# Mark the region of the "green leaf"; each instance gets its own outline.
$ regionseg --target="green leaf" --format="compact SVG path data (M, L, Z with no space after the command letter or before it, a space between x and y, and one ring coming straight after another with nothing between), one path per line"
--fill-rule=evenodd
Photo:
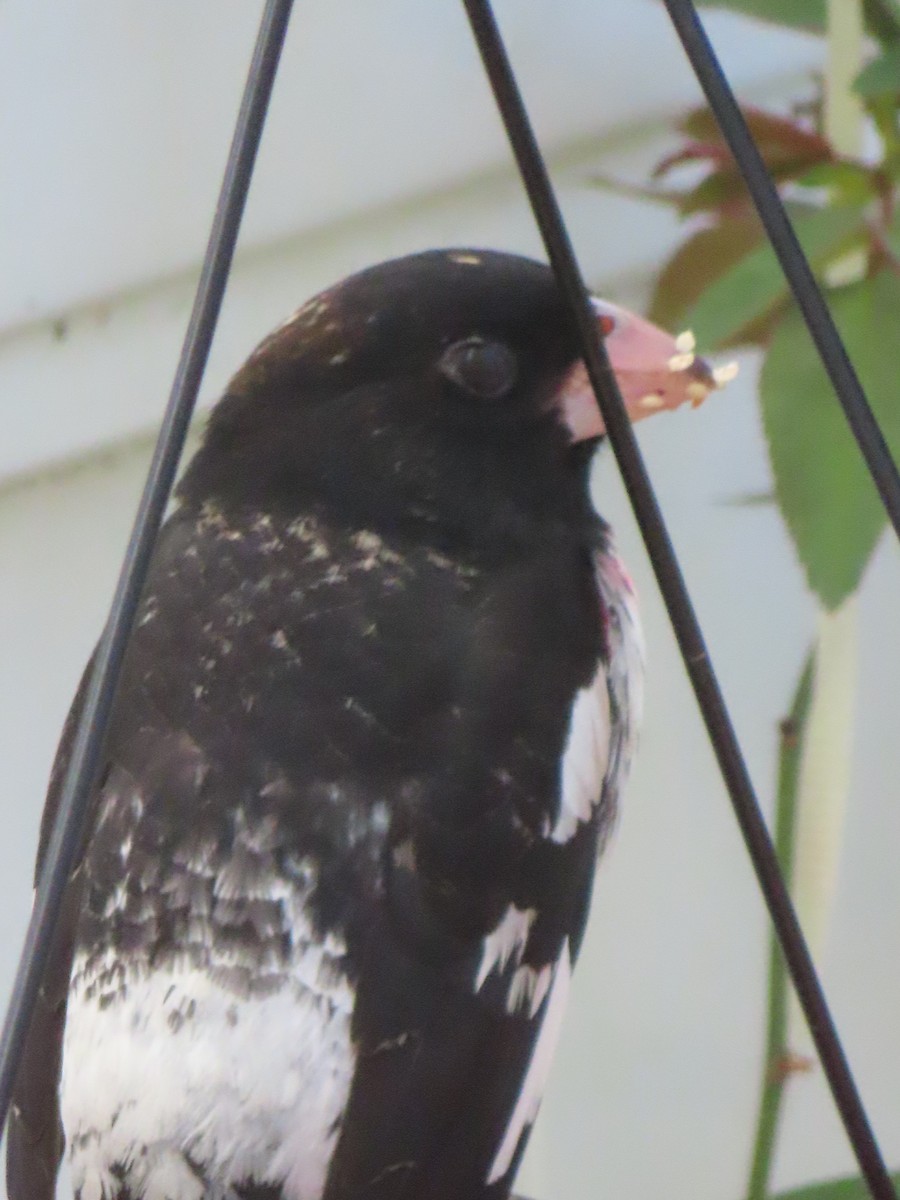
M863 10L867 32L884 45L888 45L900 40L900 5L897 0L863 0Z
M885 241L889 250L896 258L900 259L900 206L894 212L890 223L884 231Z
M864 1180L859 1177L845 1177L804 1186L800 1188L778 1194L772 1200L870 1200L870 1192ZM895 1189L900 1188L900 1172L892 1176Z
M826 0L702 0L702 6L726 9L739 12L765 21L791 27L821 32L825 29L826 13Z
M895 45L867 65L859 74L853 84L853 90L860 96L867 100L884 95L893 95L900 94L900 46Z
M700 7L725 9L742 13L758 19L790 28L807 30L818 33L824 32L826 25L826 0L697 0ZM895 0L862 0L867 32L884 44L900 40L900 10Z
M710 286L686 315L686 322L704 348L710 349L739 337L754 323L784 300L789 289L772 248L766 243L743 258L727 273ZM863 217L859 209L839 207L795 212L794 227L805 252L813 266L820 267L857 240L863 228Z
M796 179L799 187L826 188L832 203L847 205L854 204L861 206L867 203L877 194L878 182L876 170L862 163L846 160L818 163Z
M733 12L743 12L748 16L790 29L805 29L820 35L826 30L827 9L826 0L696 0L699 8L727 8ZM887 47L892 42L900 41L900 7L895 0L862 0L866 31Z
M779 325L762 368L760 388L763 421L773 470L777 497L811 587L828 609L835 608L856 589L886 520L882 505L798 310L792 307ZM833 315L892 453L900 453L900 394L896 385L900 374L900 278L884 270L876 276L831 293Z
M710 172L692 189L685 193L679 206L680 215L684 217L707 211L725 210L742 204L745 209L749 207L749 199L744 181L735 168Z

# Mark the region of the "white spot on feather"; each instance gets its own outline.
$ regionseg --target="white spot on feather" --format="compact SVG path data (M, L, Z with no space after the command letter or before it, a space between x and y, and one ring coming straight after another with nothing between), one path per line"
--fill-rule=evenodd
M571 974L569 945L566 939L553 974L553 983L531 1059L508 1124L491 1166L487 1181L489 1186L504 1176L510 1168L522 1134L535 1120L546 1084L558 1040L567 1003Z
M380 536L368 530L358 530L352 535L351 539L354 545L363 552L377 554L383 548L383 542Z
M552 964L546 964L540 968L524 965L518 967L511 982L506 1006L509 1013L515 1014L524 1009L530 1019L535 1016L546 995L552 979L553 971Z
M163 1148L145 1156L131 1166L130 1181L135 1192L145 1200L171 1200L174 1196L180 1200L203 1200L205 1189L202 1181L190 1167L181 1153L170 1148Z
M475 982L475 989L479 991L493 970L502 971L515 954L519 959L527 941L529 932L537 914L535 909L521 910L510 903L505 914L493 931L484 938L482 956Z

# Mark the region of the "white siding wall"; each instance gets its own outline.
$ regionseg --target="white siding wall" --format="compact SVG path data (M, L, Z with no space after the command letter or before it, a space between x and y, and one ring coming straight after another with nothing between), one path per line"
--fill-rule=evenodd
M7 990L27 913L35 829L55 740L80 668L102 623L148 454L148 434L169 384L259 6L235 1L112 5L76 0L48 8L9 0L0 7L0 755L2 770L0 990ZM647 731L621 825L607 855L560 1059L521 1185L540 1200L676 1195L698 1200L737 1200L743 1186L761 1050L765 924L733 820L609 455L597 473L597 501L616 526L643 595L650 659ZM514 178L456 5L313 0L297 7L246 231L203 396L210 400L258 337L316 288L365 263L431 244L488 244L538 253L538 241ZM750 363L740 383L698 412L644 425L641 436L760 794L771 796L776 728L805 648L813 611L775 511L724 505L728 497L767 486ZM540 127L548 138L576 242L591 280L627 301L675 233L667 215L601 196L584 184L593 167L640 170L653 144L625 132L639 116L652 125L694 94L660 7L637 0L509 2L497 5ZM897 708L899 554L886 544L879 553L863 602L862 694L853 791L839 900L824 971L850 1053L892 1163L900 1166L900 1029L898 1025L900 902ZM850 1156L818 1073L794 1084L778 1175L785 1184L850 1168ZM728 64L745 81L764 81L816 60L816 47L717 23Z

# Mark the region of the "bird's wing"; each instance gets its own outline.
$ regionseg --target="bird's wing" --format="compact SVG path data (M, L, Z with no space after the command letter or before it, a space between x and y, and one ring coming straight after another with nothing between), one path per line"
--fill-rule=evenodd
M231 822L254 796L254 822L270 811L288 848L319 858L318 901L310 916L320 938L336 923L346 933L347 967L353 987L353 1081L325 1191L328 1200L435 1200L505 1196L539 1100L585 920L598 838L609 819L618 785L608 770L621 720L612 663L581 685L574 706L572 682L596 656L595 640L572 652L597 590L579 600L557 586L561 564L549 563L545 596L513 577L487 591L439 555L405 563L366 536L328 547L314 528L295 521L281 533L265 518L234 528L205 516L196 527L175 521L162 538L109 741L111 761L141 783L147 802L131 856L145 837L156 846L162 819L174 839L196 837L198 819ZM63 1143L57 1097L66 994L81 896L73 886L20 1075L9 1139L10 1200L50 1200ZM82 697L73 707L51 784L42 841L46 841ZM132 811L110 775L106 825ZM196 748L209 759L202 807L183 784L197 788ZM120 859L95 835L90 854L119 871ZM118 879L99 874L101 909ZM159 860L170 875L180 864L176 853ZM383 807L391 814L386 833L380 832ZM279 561L295 545L302 558ZM152 900L170 904L171 889ZM157 934L174 936L170 921Z
M510 902L491 933L478 939L454 936L423 900L413 865L401 865L392 881L395 901L376 925L358 985L354 1023L357 1057L353 1084L326 1196L429 1200L506 1196L541 1098L565 1006L572 964L583 931L597 842L597 823L586 823L566 849L533 860L536 876L548 867L560 904L542 917L525 899ZM534 905L551 901L549 885L533 889Z
M9 1200L53 1200L57 1173L64 1147L64 1136L59 1113L58 1089L68 989L81 896L81 869L78 865L65 892L51 953L33 1013L12 1095L7 1130L7 1189ZM93 658L86 668L66 720L54 762L41 824L35 875L37 885L57 813L62 788L93 665Z
M584 930L598 845L609 824L627 767L639 705L640 647L630 589L611 558L600 565L600 590L605 602L607 652L594 680L565 707L567 731L558 755L550 737L517 738L516 729L548 732L534 710L543 700L534 680L500 679L498 694L478 664L496 673L496 650L464 665L474 693L485 696L467 728L465 703L442 765L410 799L406 826L393 832L386 903L373 919L366 958L361 965L354 1019L358 1063L326 1194L327 1200L400 1200L499 1199L507 1195L537 1112L564 1011L571 970ZM561 782L558 811L539 837L525 836L512 810L501 802L504 789L521 803L528 788L554 790L540 766ZM467 810L459 791L476 800ZM529 755L541 765L530 772Z

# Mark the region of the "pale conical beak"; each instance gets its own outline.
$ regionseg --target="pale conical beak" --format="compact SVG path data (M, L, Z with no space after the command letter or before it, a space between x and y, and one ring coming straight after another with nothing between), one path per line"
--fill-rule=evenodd
M687 402L696 408L712 391L725 386L737 373L737 363L714 368L694 353L694 337L689 331L674 337L640 316L604 300L592 299L601 333L630 419L634 422L664 410L672 410ZM565 379L558 398L559 409L575 441L601 436L605 428L583 361L579 362Z

